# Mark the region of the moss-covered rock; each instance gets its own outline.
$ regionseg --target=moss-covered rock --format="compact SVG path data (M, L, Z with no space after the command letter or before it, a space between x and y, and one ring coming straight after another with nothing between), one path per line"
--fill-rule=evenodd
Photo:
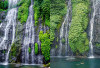
M72 0L72 23L70 27L69 34L69 44L73 52L77 54L78 56L78 54L82 54L88 51L89 49L89 42L88 37L86 31L88 25L89 19L88 15L89 13L89 2L82 0Z
M38 52L38 45L39 44L35 43L35 53L37 56Z
M9 60L11 63L20 62L19 56L21 55L21 42L20 41L22 40L17 40L19 41L14 42L11 47L10 53Z

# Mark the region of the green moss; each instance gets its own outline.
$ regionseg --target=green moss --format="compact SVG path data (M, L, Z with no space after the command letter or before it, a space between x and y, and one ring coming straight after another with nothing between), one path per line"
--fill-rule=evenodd
M9 61L12 63L16 63L14 62L20 61L19 58L19 57L21 53L21 44L20 40L13 42L13 44L12 44L9 56ZM16 58L14 61L13 58Z
M31 52L31 48L29 46L28 51L30 55Z
M39 12L40 8L40 5L39 7L38 1L34 1L34 5L33 10L34 10L34 14L35 26L38 25L38 21L40 14L40 10Z
M86 4L85 1L81 0L72 0L72 22L69 33L69 43L71 48L74 53L81 54L89 50L89 41L87 37L87 33L85 32L87 28L88 24L89 20L88 22L89 16L88 18L89 8L89 4Z
M61 28L61 23L64 15L66 14L67 10L67 6L65 2L65 0L51 0L50 7L50 38L52 42L55 38L55 31L56 29L59 33L60 26Z
M58 48L57 44L55 47L56 48Z
M63 37L62 39L62 43L64 44L65 43L65 39Z
M21 46L17 44L21 44L18 42L14 42L16 43L13 43L11 47L11 51L10 56L12 56L16 57L18 53L19 55L21 48Z
M59 40L57 36L56 40L58 43Z
M50 26L50 40L53 41L55 37L55 31L53 29L52 30Z
M46 24L49 28L50 26L50 20L45 19L47 20L45 20L45 26Z
M50 18L49 20L50 16L50 0L35 0L34 2L34 6L33 11L34 9L34 14L35 26L37 26L39 21L39 18L41 18L41 19L45 25L49 26L50 28Z
M6 52L4 49L3 51L4 55Z
M0 24L2 22L0 19Z
M100 44L98 43L96 43L96 47L100 47Z
M39 44L35 43L35 53L37 56L38 52L38 45Z

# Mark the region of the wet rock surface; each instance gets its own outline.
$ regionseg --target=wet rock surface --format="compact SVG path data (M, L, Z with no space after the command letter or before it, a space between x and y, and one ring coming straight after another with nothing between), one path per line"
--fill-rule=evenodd
M17 25L16 25L16 37L14 43L12 44L11 51L10 51L9 61L10 63L18 63L21 62L21 57L22 55L21 55L21 44L22 44L22 40L23 38L22 37L23 37L23 32L24 32L24 26L19 22L17 23ZM16 51L16 52L15 52ZM15 53L15 54L14 54Z
M0 23L3 22L3 21L6 17L6 11L2 11L1 13L0 11Z
M93 39L94 43L94 54L99 55L100 55L100 47L97 47L96 44L100 44L100 3L98 2L97 8L95 9L97 9L95 17L94 28L94 41Z

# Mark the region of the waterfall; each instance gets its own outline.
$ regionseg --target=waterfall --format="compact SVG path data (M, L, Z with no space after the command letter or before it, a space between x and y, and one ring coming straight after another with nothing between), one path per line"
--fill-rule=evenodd
M71 7L71 0L69 0L68 3L67 16L67 22L65 27L66 27L65 39L65 43L66 47L65 48L66 52L65 52L68 57L68 52L66 51L70 50L69 47L69 42L68 38L69 28L71 20L70 17L71 19L70 15Z
M12 15L13 19L12 17L13 21L12 19L13 26L12 39L12 43L14 42L15 38L15 31L16 23L16 19L17 9L15 8L10 11L13 11L11 12L15 14L12 14L13 16ZM9 57L9 53L11 49L11 45L13 44L11 44L9 47L8 52L6 56L6 62L8 62Z
M60 32L60 43L59 52L59 56L61 56L62 51L62 47L63 43L62 45L62 40L64 33L63 35L64 31L64 25L67 18L66 19L67 15L66 15L65 19L61 27Z
M25 33L23 45L24 56L24 60L23 58L22 61L25 60L25 64L28 64L29 62L29 58L30 54L29 56L29 51L28 51L30 47L32 51L31 55L32 61L30 62L34 63L34 27L33 14L33 5L31 1L31 4L29 8L29 14L26 24Z
M7 24L4 31L5 33L3 39L0 44L0 48L1 50L6 49L7 49L8 46L8 50L6 56L4 65L5 64L9 63L8 62L10 49L11 49L11 46L15 39L15 32L16 22L17 8L12 8L12 10L10 6L16 5L18 3L16 1L18 0L10 0L8 1L9 3L9 8L10 10L8 12L5 20L7 21ZM11 44L7 44L7 41L9 41L9 35L8 37L10 29L12 26L12 37ZM15 4L15 2L16 2L16 3ZM2 25L1 24L1 26L2 26Z
M38 34L37 35L35 34L34 17L33 15L34 15L34 11L33 11L33 3L32 0L31 0L31 4L29 8L29 15L26 23L26 26L25 26L25 36L24 37L23 45L22 45L22 54L24 55L22 56L22 61L24 64L35 64L38 63L38 64L42 64L43 62L42 61L43 59L42 59L42 55L41 54L40 51L42 51L40 50L41 49L41 43L40 43ZM35 55L34 47L35 48L35 42L38 43L38 47L39 49L38 50L39 50L39 54L38 55ZM31 53L29 53L29 47L31 49ZM40 31L42 28L41 28L42 25L40 25L40 28L39 31ZM39 33L39 32L38 33ZM37 62L36 62L37 61Z
M1 29L2 24L1 22L0 27Z
M22 60L22 63L27 64L36 64L34 63L42 64L43 62L43 55L41 53L41 43L39 39L39 35L37 34L36 36L35 32L34 19L33 3L33 0L31 0L31 4L29 8L29 14L27 20L25 24L25 30L23 38L24 40L23 39L22 50L22 58L21 56ZM9 61L8 62L9 58L9 54L11 49L11 45L13 44L15 40L16 27L17 23L16 25L17 14L17 10L16 4L17 6L18 1L21 1L19 0L8 0L9 4L9 10L6 17L5 22L7 22L4 30L4 36L1 42L0 43L0 50L2 50L6 51L6 55L2 57L6 57L5 58L4 64L7 65ZM34 48L35 48L34 46L35 42L38 43L39 53L38 55L35 55ZM42 25L42 24L39 25L40 29L39 27L39 32L38 32L39 34L40 30L43 30ZM1 28L3 26L1 22L0 27ZM34 37L37 36L37 38ZM28 51L31 50L31 52ZM16 7L16 8L12 8L15 7ZM44 30L45 31L46 33L46 30ZM34 40L37 39L36 41ZM44 28L45 29L45 25ZM36 61L38 62L35 62Z
M21 0L8 0L9 4L9 8L16 7L16 6L18 2L19 1Z
M90 54L89 58L94 58L93 51L93 30L94 26L93 28L94 22L94 20L96 12L96 6L95 2L97 1L93 0L93 6L92 6L94 11L93 12L92 17L90 21L90 40L89 44L90 48L90 53L88 54Z
M63 37L65 40L65 49L66 53L65 51L66 54L65 54L67 57L67 51L68 47L67 49L68 45L68 35L69 29L70 17L69 18L71 7L71 0L68 1L68 6L66 7L68 7L66 16L65 17L64 22L62 24L60 31L60 43L59 52L58 56L61 56L62 52L62 47L64 44L62 42ZM64 31L64 30L65 30L66 31ZM64 33L65 32L65 35Z

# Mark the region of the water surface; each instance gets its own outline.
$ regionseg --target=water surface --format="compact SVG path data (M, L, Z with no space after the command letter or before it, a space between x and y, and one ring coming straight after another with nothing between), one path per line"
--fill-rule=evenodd
M0 68L43 68L41 66L37 65L26 65L18 66L11 64L7 65L0 65Z
M78 58L64 57L52 57L50 60L50 67L53 68L100 68L100 58L91 58L93 59L87 58Z

